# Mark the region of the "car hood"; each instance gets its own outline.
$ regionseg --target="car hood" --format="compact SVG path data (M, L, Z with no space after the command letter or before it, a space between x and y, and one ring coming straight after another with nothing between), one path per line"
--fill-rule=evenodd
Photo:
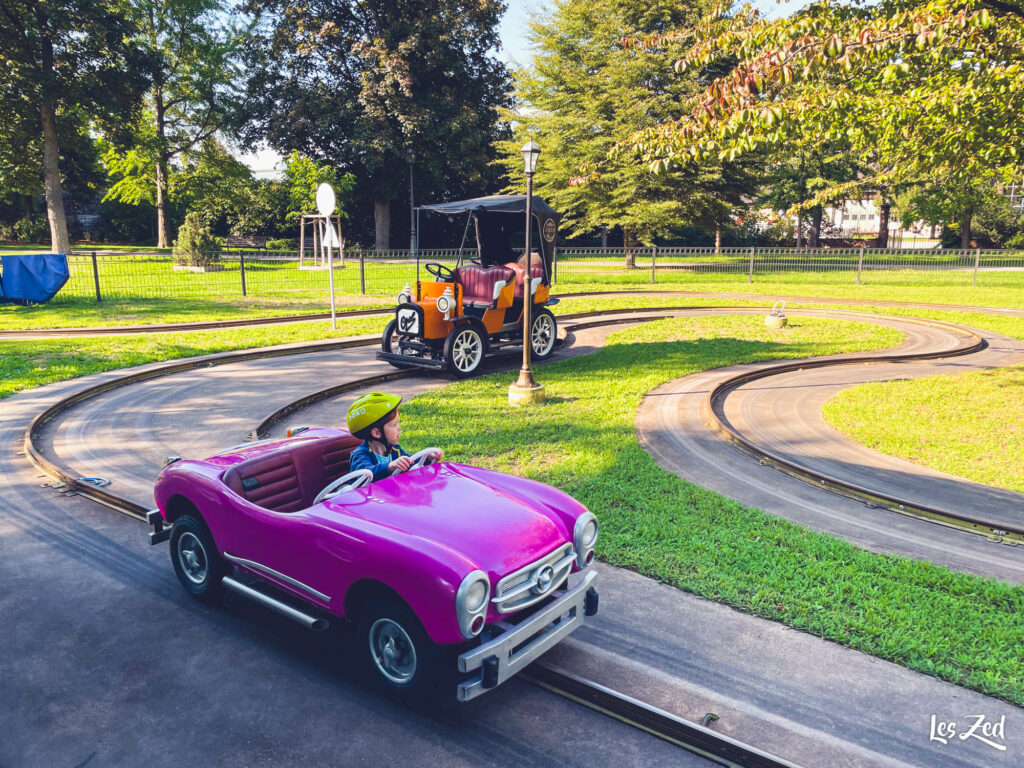
M523 499L499 487L504 474L465 465L443 463L422 468L381 480L326 502L325 506L333 512L354 516L415 536L431 540L472 560L493 578L498 578L538 559L571 539L560 520L535 499ZM530 483L539 492L559 493L541 484Z

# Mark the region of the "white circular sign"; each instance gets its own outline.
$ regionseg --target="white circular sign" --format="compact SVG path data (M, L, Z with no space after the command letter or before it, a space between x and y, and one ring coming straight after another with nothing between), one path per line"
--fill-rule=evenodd
M316 194L316 201L317 209L321 216L329 216L333 214L336 206L336 198L334 188L328 183L324 182L319 185Z

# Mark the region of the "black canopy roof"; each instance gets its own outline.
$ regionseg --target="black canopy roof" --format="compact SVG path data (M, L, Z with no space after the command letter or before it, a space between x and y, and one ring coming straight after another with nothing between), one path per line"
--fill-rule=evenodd
M526 207L526 195L494 195L478 198L420 206L420 210L436 212L450 215L471 212L480 212L525 213ZM542 217L560 219L562 215L553 209L541 198L535 195L532 198L532 210L534 214Z

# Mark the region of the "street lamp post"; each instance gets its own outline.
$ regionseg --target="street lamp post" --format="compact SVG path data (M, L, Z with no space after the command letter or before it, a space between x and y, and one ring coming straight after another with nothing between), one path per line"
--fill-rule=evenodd
M525 243L526 259L523 296L523 361L518 380L509 387L509 402L513 405L523 405L533 403L542 403L546 400L543 386L535 381L531 366L532 336L532 306L533 302L532 283L532 250L531 241L532 219L532 181L541 147L531 140L520 149L524 159L524 171L526 178L526 220Z

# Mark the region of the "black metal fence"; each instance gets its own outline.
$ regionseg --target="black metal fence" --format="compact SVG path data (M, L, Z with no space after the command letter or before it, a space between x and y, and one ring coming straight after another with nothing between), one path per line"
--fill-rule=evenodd
M1024 251L883 249L686 248L564 248L557 253L554 280L563 291L614 289L625 286L698 283L816 283L890 285L1024 287ZM331 282L327 265L298 252L232 251L215 254L213 263L205 267L178 267L170 256L151 254L75 254L68 256L71 278L52 302L143 299L202 300L249 298L284 303L322 303ZM333 260L334 291L338 295L392 297L417 278L416 260L406 249L385 252L349 251ZM420 251L420 278L430 279L422 264L435 261L453 268L460 259L457 249Z

